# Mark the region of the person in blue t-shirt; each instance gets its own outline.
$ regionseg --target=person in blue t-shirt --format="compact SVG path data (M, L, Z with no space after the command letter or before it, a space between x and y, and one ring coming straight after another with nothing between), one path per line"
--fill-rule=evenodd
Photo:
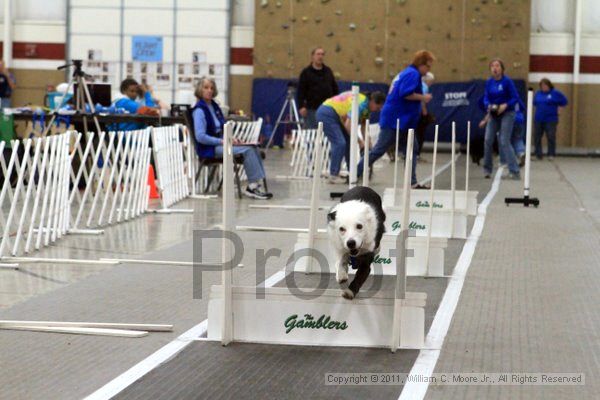
M191 112L193 121L194 136L196 140L196 154L202 158L214 158L223 156L223 129L225 121L222 111L214 99L218 93L216 83L212 78L203 77L196 87L195 94L197 101ZM243 162L249 184L243 193L248 197L256 199L265 200L272 198L272 194L265 191L261 185L266 176L259 151L254 144L244 144L233 138L233 155L243 155Z
M9 108L11 107L11 101L10 99L12 92L16 86L15 80L13 74L8 71L3 61L0 61L0 109Z
M520 98L518 103L515 107L515 121L511 138L511 145L519 161L519 166L523 168L525 161L525 145L524 141L525 125L525 114L524 116L525 105ZM479 127L483 129L491 117L488 112L480 122ZM483 100L483 96L479 99L478 104L481 111L486 111ZM502 153L500 153L500 164L506 164Z
M141 107L156 107L151 91L146 89L145 85L140 86L136 80L128 78L123 80L120 86L122 97L118 98L114 103L114 107L125 109L131 114L137 114ZM143 123L135 122L125 122L117 124L117 130L126 131L144 129L145 125ZM144 100L141 105L136 99L141 94Z
M430 70L435 59L434 55L430 51L422 50L415 53L412 64L398 74L392 82L387 98L381 111L379 124L381 129L377 142L369 154L369 167L381 157L391 145L395 143L397 121L399 120L400 130L398 147L406 153L408 130L417 128L422 113L422 103L428 103L432 98L432 94L423 94L422 79ZM416 171L417 154L419 150L416 134L413 141L413 151L411 184L413 188L426 188L426 186L417 184ZM358 175L362 175L364 158L362 158L357 168Z
M544 132L547 134L548 150L547 154L550 160L554 158L556 149L556 130L558 123L558 107L562 107L566 106L568 102L563 93L555 89L553 85L549 79L543 78L539 84L540 90L537 91L534 98L534 104L536 108L535 119L535 151L537 159L541 160L543 157L542 143L541 143Z
M516 180L520 180L520 170L515 153L511 145L511 140L515 119L515 107L519 101L519 97L514 83L509 77L504 74L505 69L503 62L499 59L493 59L489 65L491 76L486 83L484 98L484 106L490 116L486 126L484 145L484 176L490 179L493 168L493 144L498 132L498 137L499 151L503 160L507 162L509 173L508 177Z

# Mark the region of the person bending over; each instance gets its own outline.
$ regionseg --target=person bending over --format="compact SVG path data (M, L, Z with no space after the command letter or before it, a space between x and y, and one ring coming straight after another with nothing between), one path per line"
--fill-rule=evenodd
M345 179L339 176L342 159L345 158L347 164L349 164L350 144L350 140L349 136L351 128L352 91L347 91L326 100L323 103L317 110L317 121L323 123L324 133L331 144L330 155L329 184L345 183ZM369 116L371 112L376 112L380 111L385 100L385 93L375 91L369 94L359 93L359 123L364 122Z
M547 156L551 160L554 158L556 150L556 130L558 123L558 108L566 106L568 102L563 93L555 89L553 85L549 79L543 78L539 84L540 90L537 91L534 98L534 104L536 108L535 119L535 151L537 159L541 160L543 158L542 143L542 137L545 132L547 136L548 148Z
M137 81L128 77L127 79L123 80L120 86L120 89L122 96L115 100L114 105L115 107L124 109L131 114L158 115L158 111L155 109L156 105L152 97L151 91L147 90L145 85L139 85ZM117 130L122 131L127 131L143 129L145 128L145 124L138 122L125 122L117 124ZM144 99L140 103L137 99L139 94Z
M214 99L218 94L216 83L213 79L205 77L200 80L195 91L197 102L192 110L192 115L198 156L204 158L223 157L223 129L225 122L223 114L218 104ZM243 155L244 166L248 180L248 185L243 193L248 197L256 199L265 200L272 198L272 194L264 191L262 183L266 176L259 151L256 146L243 144L238 140L233 138L233 155Z
M430 51L422 50L414 54L412 64L398 74L393 81L381 112L379 124L381 128L378 140L374 147L369 154L369 166L379 159L391 145L395 143L397 119L400 124L399 147L406 154L408 129L416 129L422 114L422 103L428 103L432 98L431 94L423 94L422 76L426 75L430 70L435 59L434 55ZM416 134L413 141L413 149L411 187L419 189L428 187L417 184L416 171L416 165L419 148ZM358 165L358 175L362 174L364 157Z
M503 62L499 59L493 59L489 65L491 76L486 82L484 98L484 106L489 113L489 120L487 120L484 143L484 177L490 179L493 167L493 146L496 135L498 133L499 152L503 160L507 163L509 171L508 178L518 180L520 179L520 170L515 153L511 143L515 119L515 108L519 101L519 97L514 83L509 77L504 74L505 69Z

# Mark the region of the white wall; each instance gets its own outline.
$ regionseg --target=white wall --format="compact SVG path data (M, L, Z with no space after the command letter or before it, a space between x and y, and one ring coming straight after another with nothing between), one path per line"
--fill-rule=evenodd
M233 20L232 22L234 26L243 26L247 27L249 26L253 27L255 18L255 7L254 0L233 0Z
M574 18L575 0L532 0L532 6L531 29L532 33L572 33L574 29ZM582 7L582 33L600 33L600 0L583 0Z
M167 88L160 88L154 85L155 91L160 98L166 102L184 102L188 99L193 100L190 90L180 88L178 81L178 65L182 63L191 64L193 52L204 52L209 64L218 65L217 70L225 70L223 66L228 62L229 8L229 0L221 0L127 0L122 10L120 0L104 0L101 4L94 0L71 0L71 17L70 58L78 58L87 59L89 49L101 50L101 60L115 65L114 72L118 83L127 76L126 66L128 62L132 62L132 37L139 35L161 36L163 40L163 66L166 74L170 75L172 84ZM220 93L219 98L223 103L227 98L227 76L218 79ZM118 94L118 85L113 83L114 95Z

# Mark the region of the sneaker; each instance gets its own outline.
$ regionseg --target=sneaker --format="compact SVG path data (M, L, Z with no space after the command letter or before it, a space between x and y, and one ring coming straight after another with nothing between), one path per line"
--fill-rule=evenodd
M329 175L328 182L330 184L344 184L347 182L346 178L336 175L331 175L330 177Z
M258 189L261 193L265 195L270 199L273 197L273 194L269 192L266 191L262 182L260 183L258 183Z
M413 185L412 184L412 189L420 189L427 190L431 188L427 185L417 184Z
M523 153L519 155L519 166L522 167L525 165L525 160L526 158L524 153Z
M245 196L256 199L261 200L267 200L271 198L272 198L272 194L263 192L259 187L250 188L250 186L248 186L243 193L244 193Z
M506 179L513 180L521 180L520 173L516 173L510 172L506 177Z

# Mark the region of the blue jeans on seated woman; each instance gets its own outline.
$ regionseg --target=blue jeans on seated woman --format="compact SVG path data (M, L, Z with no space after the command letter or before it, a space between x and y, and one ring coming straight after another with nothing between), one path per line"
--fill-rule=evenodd
M324 133L330 143L330 176L338 176L341 168L342 159L345 158L349 166L350 141L344 127L342 126L340 118L336 112L331 106L321 105L317 111L316 117L318 122L322 122Z
M498 137L499 151L503 159L508 165L509 171L515 174L519 174L520 170L518 164L516 156L511 143L511 139L513 131L515 116L515 111L506 111L501 115L490 119L487 124L485 133L484 152L484 173L491 175L493 168L493 145L498 132Z
M395 144L396 130L392 129L382 128L375 146L369 151L369 162L370 166L381 157L383 156L389 147ZM419 152L418 140L416 135L414 135L413 144L412 172L411 181L411 187L417 184L416 170L417 160L417 155ZM399 141L398 148L401 153L406 154L408 133L408 129L399 131ZM363 172L364 158L362 158L357 167L357 176L361 177Z
M258 182L265 178L266 176L259 151L256 146L239 146L233 145L233 154L236 155L240 154L243 155L243 162L247 177L250 183ZM223 146L215 146L215 157L222 157L223 153Z

